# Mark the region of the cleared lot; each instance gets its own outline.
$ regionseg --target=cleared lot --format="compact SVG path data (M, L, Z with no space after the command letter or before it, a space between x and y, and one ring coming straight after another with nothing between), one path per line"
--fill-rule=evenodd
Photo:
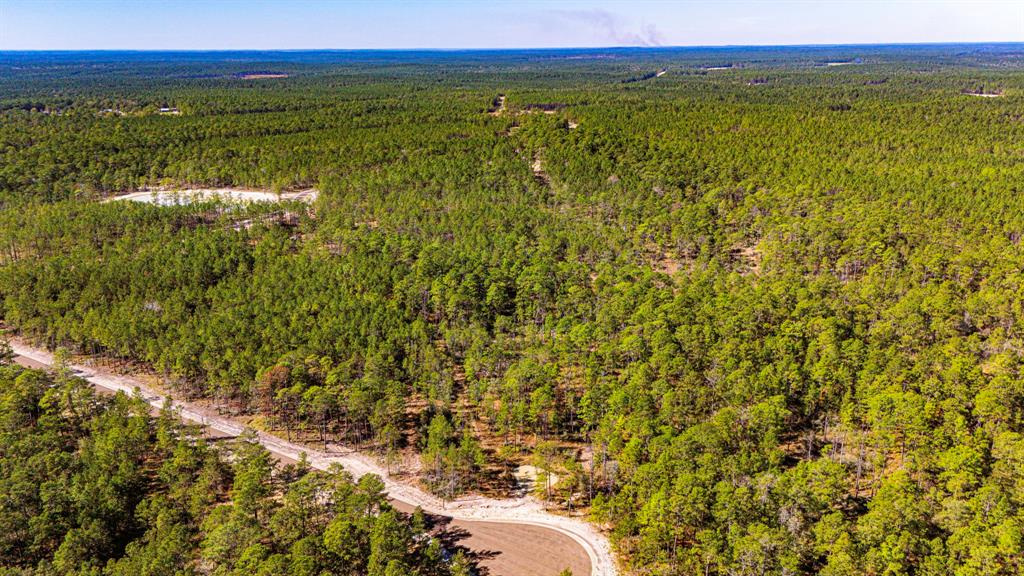
M272 191L231 188L201 188L197 189L158 189L141 191L109 198L103 202L129 201L155 204L160 205L176 205L215 200L238 202L314 201L318 195L318 191L313 189L276 193Z

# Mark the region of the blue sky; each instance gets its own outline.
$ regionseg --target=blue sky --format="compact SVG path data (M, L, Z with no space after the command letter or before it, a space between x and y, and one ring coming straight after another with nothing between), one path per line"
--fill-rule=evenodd
M163 0L0 0L0 49L277 49L354 48L494 48L653 45L736 45L850 43L1024 41L1024 0L824 0L778 1L760 0L679 1L459 0Z

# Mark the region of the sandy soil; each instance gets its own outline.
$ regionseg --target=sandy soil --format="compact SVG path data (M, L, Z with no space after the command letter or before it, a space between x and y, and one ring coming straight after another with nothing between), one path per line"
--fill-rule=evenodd
M27 356L17 355L14 359L16 363L28 368L35 369L48 369L50 366Z
M963 94L971 96L989 98L996 98L1004 96L998 93L980 93L964 92Z
M198 189L151 189L109 198L103 202L128 201L150 203L164 206L186 204L194 202L218 199L233 202L272 202L296 200L307 202L312 202L318 197L318 191L314 189L309 189L292 192L275 193L267 191L232 188L218 188L214 189L200 188Z
M420 506L425 512L452 519L455 526L466 532L458 543L477 552L482 565L488 567L492 576L553 576L566 567L570 567L576 575L612 576L617 572L608 541L595 527L580 519L548 513L538 500L527 497L502 500L469 495L447 502L416 487L394 479L373 458L343 446L329 443L325 452L304 447L263 432L257 432L260 443L278 458L296 460L305 452L313 468L324 470L333 465L340 465L357 478L370 472L382 478L390 498L408 507ZM80 364L72 364L71 368L81 377L98 387L131 394L138 391L151 406L162 407L166 398L135 378L110 373ZM246 429L241 424L212 410L187 402L174 401L180 417L209 428L219 435L238 436ZM53 354L18 340L11 343L20 363L37 367L52 366Z
M663 252L660 257L657 257L653 264L654 269L670 276L674 276L684 265L684 261L675 257L669 252Z
M536 486L542 471L537 467L530 465L521 465L513 472L513 476L521 489L525 489L526 491L533 490ZM558 483L559 479L557 474L549 473L549 484L553 487Z
M531 166L531 168L535 178L544 185L550 185L550 179L544 168L542 159L539 151L534 157Z
M660 70L656 73L655 77L660 77L664 76L667 72L667 70L663 69L661 70Z
M494 116L498 116L502 115L505 111L506 95L498 95L497 102L493 109L488 112L489 115Z

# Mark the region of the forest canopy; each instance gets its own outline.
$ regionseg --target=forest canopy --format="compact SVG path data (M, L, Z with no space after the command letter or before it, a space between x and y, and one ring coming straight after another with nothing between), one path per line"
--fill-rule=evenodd
M608 529L627 574L1014 575L1024 571L1024 194L1024 48L1017 45L682 49L430 53L303 53L5 55L0 76L0 319L20 337L156 372L187 397L207 398L284 436L357 445L399 465L411 453L421 485L445 497L476 491L508 493L520 465L538 468L537 497ZM181 549L233 572L310 553L323 563L335 522L356 524L367 547L381 518L408 543L393 558L411 567L429 556L409 523L381 506L372 514L357 514L343 502L368 495L338 477L309 473L286 485L264 464L250 503L216 504L246 472L221 457L164 419L150 419L132 399L96 400L73 420L40 400L63 385L33 372L3 367L4 469L0 482L26 482L2 491L35 504L2 509L4 556L19 573L130 573L170 531ZM245 204L211 201L168 206L102 200L137 190L198 187L320 191L316 201ZM343 501L312 532L278 534L275 518L312 491ZM122 492L84 490L110 462L92 462L92 444L131 442ZM56 468L69 496L48 510L35 479ZM101 556L82 558L73 542L93 533L107 544ZM125 497L108 514L77 498ZM140 493L130 487L158 480L164 488Z

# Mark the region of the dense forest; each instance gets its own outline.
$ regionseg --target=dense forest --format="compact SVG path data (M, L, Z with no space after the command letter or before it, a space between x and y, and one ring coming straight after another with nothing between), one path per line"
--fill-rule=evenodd
M315 472L302 462L277 467L266 450L243 435L230 448L212 444L166 409L154 417L143 400L122 395L103 397L59 364L53 375L9 365L10 353L0 360L0 491L0 574L15 576L71 574L102 576L185 576L190 574L291 576L348 575L402 576L413 574L428 576L470 575L471 563L460 550L446 559L441 541L427 533L427 521L419 511L409 517L388 505L380 478L367 474L356 483L343 471Z
M1024 570L1024 46L953 46L420 53L64 54L5 54L0 66L0 319L19 337L154 371L187 396L208 398L286 436L354 444L397 463L413 453L419 483L441 495L509 489L513 468L530 462L545 475L536 496L567 512L581 511L610 532L625 573L659 575L1014 575ZM11 574L139 573L139 566L222 573L334 573L445 573L415 522L390 512L373 487L302 470L274 472L263 452L242 442L231 465L192 432L124 397L97 400L69 378L3 368L2 492L18 504L0 506L1 554ZM320 190L315 202L244 204L210 201L168 206L102 200L137 189L201 187ZM74 542L100 537L100 556L84 556ZM400 546L374 553L383 532L401 535ZM309 511L325 495L334 507ZM294 517L315 517L301 531Z

